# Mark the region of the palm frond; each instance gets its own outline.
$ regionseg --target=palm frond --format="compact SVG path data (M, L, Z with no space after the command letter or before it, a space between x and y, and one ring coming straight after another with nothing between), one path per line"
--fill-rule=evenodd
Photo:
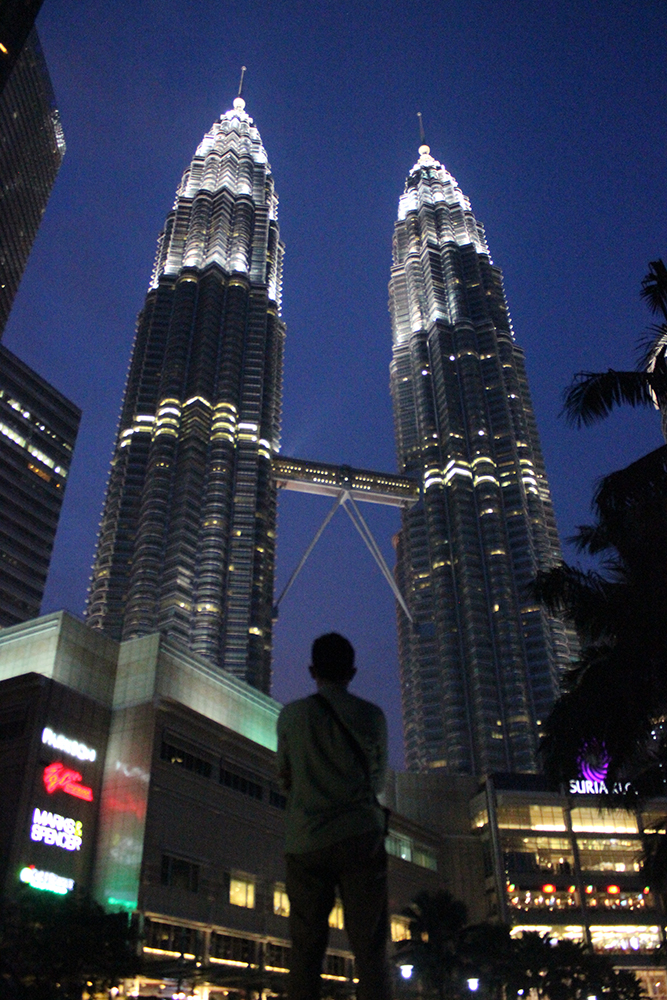
M661 372L629 371L618 371L611 369L602 373L581 372L576 375L564 394L563 413L568 423L578 426L588 426L603 419L617 406L624 404L634 406L649 406L654 407L662 402L667 403L667 376Z
M661 313L667 322L667 269L661 258L649 263L649 272L643 279L640 295L653 313Z

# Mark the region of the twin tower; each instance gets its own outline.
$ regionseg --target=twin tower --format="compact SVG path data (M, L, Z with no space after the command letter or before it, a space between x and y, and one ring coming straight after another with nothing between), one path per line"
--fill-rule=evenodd
M403 506L395 579L409 612L397 606L406 759L410 770L438 767L461 774L535 770L539 727L551 707L568 653L566 630L532 600L529 584L537 572L561 560L557 532L521 351L514 339L500 272L491 262L483 228L451 174L422 145L399 202L389 291L394 351L390 368L399 472L418 487L419 502ZM279 459L284 329L281 313L282 245L273 175L258 131L240 96L205 135L182 179L159 242L150 286L138 322L94 566L86 621L120 640L163 631L214 664L267 693L270 689L277 482L290 462Z

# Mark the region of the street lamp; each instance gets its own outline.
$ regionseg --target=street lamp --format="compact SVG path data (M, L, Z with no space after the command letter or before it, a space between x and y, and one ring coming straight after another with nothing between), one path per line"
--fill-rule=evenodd
M479 978L473 977L467 978L467 984L470 991L475 992L479 989Z

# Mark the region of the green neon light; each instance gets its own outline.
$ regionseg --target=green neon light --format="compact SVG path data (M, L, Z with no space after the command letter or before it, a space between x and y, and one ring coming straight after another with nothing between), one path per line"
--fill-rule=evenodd
M33 865L22 869L19 874L19 879L23 882L28 884L33 888L42 891L48 891L60 895L66 895L74 886L74 880L60 876L54 873L38 870Z

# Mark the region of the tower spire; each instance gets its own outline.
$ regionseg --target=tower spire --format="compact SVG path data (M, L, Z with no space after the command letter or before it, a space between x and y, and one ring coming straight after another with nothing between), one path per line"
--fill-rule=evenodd
M425 135L423 124L422 112L418 112L417 116L419 120L419 124L420 144L418 151L420 155L430 154L430 147L426 144Z
M247 68L244 64L241 68L241 75L240 80L237 97L242 97L242 92L244 77Z

